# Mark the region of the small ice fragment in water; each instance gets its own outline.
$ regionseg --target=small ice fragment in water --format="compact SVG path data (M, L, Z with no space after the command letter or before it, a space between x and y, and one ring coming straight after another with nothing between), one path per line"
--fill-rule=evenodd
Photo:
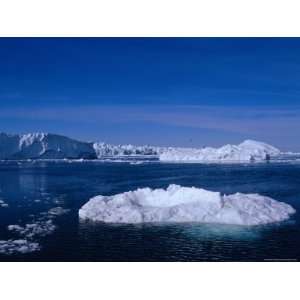
M46 221L39 221L35 223L26 224L24 227L19 225L10 225L8 226L8 230L13 231L27 238L32 238L38 236L45 236L51 234L56 228L56 227L52 222L52 220L48 220Z
M4 200L0 198L0 207L1 207L5 208L9 206Z
M59 216L60 215L67 214L65 213L69 212L69 209L65 209L61 207L55 207L51 209L47 212L51 215Z
M10 240L0 240L0 254L7 254L7 255L20 253L21 254L29 253L32 252L40 250L40 247L38 243L29 241L24 239L20 239L16 240L8 239Z
M40 213L41 217L35 222L27 224L23 226L16 224L8 225L7 229L13 232L23 238L19 240L14 240L12 239L4 241L0 241L0 253L8 254L23 253L27 253L40 250L40 245L33 241L39 237L43 237L52 234L56 228L52 220L55 216L58 216L66 213L70 210L60 207L55 207L46 212Z

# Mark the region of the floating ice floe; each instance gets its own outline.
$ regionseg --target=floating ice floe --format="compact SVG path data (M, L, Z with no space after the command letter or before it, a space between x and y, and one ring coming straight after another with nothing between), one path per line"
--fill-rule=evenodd
M232 162L249 161L259 161L268 160L272 157L276 156L280 154L280 150L268 144L251 140L247 140L242 143L238 145L226 145L219 148L206 147L202 148L168 148L162 151L158 158L162 161L191 161L198 162L196 161L207 162L219 162L228 161Z
M56 228L51 219L46 221L38 221L35 223L26 224L25 226L15 225L9 225L7 228L8 230L16 233L21 239L0 240L0 254L12 255L13 254L24 254L33 252L41 250L40 244L34 240L39 237L44 237L42 236L50 235Z
M97 196L91 199L79 210L79 215L80 219L85 220L98 221L110 223L132 223L155 222L191 222L212 223L246 225L253 225L264 224L281 221L288 219L295 211L291 206L285 203L279 202L271 198L257 194L246 194L238 193L230 195L222 195L218 192L214 192L203 189L192 187L182 187L178 185L170 185L166 190L162 189L156 189L144 188L111 196Z
M130 161L130 165L137 165L144 164L144 162L142 161L132 161L131 163Z
M6 208L7 206L8 208L8 205L4 200L0 199L0 207Z
M48 212L48 214L54 216L59 216L67 213L71 210L68 209L65 209L61 207L55 207L51 209Z
M16 224L12 225L8 225L7 229L12 232L16 235L18 235L19 239L0 240L0 254L6 254L8 255L21 253L22 254L28 253L40 250L41 248L37 240L37 239L51 234L55 231L56 227L53 223L52 219L65 213L69 212L69 209L65 209L61 207L54 207L48 211L40 214L41 216L34 222L27 224L23 226Z
M17 232L19 234L27 238L32 238L38 236L40 237L48 235L52 233L56 228L51 219L46 221L38 221L34 223L26 224L24 227L19 225L10 225L8 226L8 230Z
M23 239L19 239L15 240L11 239L9 240L0 240L0 254L14 254L18 253L23 254L38 251L40 248L39 244L35 242L31 242L27 240Z

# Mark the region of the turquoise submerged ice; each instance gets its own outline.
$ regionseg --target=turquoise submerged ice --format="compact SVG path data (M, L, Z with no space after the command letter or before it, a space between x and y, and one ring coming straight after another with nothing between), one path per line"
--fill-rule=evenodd
M294 208L287 204L259 194L245 194L239 193L228 195L222 195L218 192L214 192L203 189L192 187L184 187L172 184L166 189L156 189L144 188L111 196L97 196L91 199L79 209L79 217L84 220L98 221L109 223L137 223L170 222L188 222L211 223L244 225L255 225L271 223L286 220L295 212Z

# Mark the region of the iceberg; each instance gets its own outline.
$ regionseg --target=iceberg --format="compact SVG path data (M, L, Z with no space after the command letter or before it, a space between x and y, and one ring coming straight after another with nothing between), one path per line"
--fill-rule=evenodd
M228 195L221 195L221 193L194 187L184 187L172 184L166 189L159 189L143 188L111 196L97 196L89 200L79 211L79 218L82 220L98 221L108 223L137 223L170 222L189 222L212 223L242 225L255 225L264 224L282 221L287 219L296 211L291 206L285 203L277 201L269 197L256 194L245 194L239 193Z
M19 135L12 135L4 133L0 133L0 159L44 159L83 158L96 158L92 143L88 143L77 141L61 135L41 133L35 133Z
M20 135L12 135L4 133L0 133L0 160L41 159L62 159L66 160L70 159L82 162L86 159L99 159L103 160L109 158L122 158L126 157L137 158L149 157L157 159L161 161L183 162L187 161L194 162L200 162L261 161L268 160L274 157L278 157L281 153L278 149L265 143L251 140L247 140L238 145L226 145L219 148L206 147L202 148L160 147L150 146L146 145L142 146L129 145L113 145L104 143L90 142L83 142L59 135L47 133L32 133Z
M114 156L147 156L151 155L154 156L158 155L156 147L146 146L135 146L130 144L126 145L114 145L103 143L95 143L94 142L93 147L97 156L97 158L109 157Z
M47 133L12 134L0 133L0 159L4 160L33 159L82 159L101 159L105 157L124 156L157 156L157 148L148 146L118 145L113 145L104 143L84 142L75 140L65 136Z
M280 154L280 150L272 146L265 143L251 140L246 140L238 145L226 145L219 148L205 147L201 149L197 148L168 148L159 155L159 159L162 161L191 161L195 162L199 161L216 162L225 161L229 162L254 161L261 161L268 160L272 157L276 156Z

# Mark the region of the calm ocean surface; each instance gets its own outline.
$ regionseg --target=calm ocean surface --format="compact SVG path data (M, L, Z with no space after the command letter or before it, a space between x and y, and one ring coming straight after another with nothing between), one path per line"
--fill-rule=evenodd
M68 210L63 214L57 215L52 219L56 229L48 235L35 237L34 241L40 244L41 249L32 253L20 254L0 254L0 261L232 261L299 260L300 254L300 163L232 164L163 164L156 162L135 165L124 162L46 162L0 162L0 200L7 205L0 207L0 240L19 239L15 232L7 230L7 226L13 224L23 225L37 222L42 216L46 216L51 208L60 207ZM290 204L298 211L290 220L277 224L250 227L242 226L199 224L168 224L112 225L80 222L78 218L78 209L94 195L110 195L135 189L140 187L165 188L172 183L187 186L194 186L229 194L237 192L248 193L259 193Z

